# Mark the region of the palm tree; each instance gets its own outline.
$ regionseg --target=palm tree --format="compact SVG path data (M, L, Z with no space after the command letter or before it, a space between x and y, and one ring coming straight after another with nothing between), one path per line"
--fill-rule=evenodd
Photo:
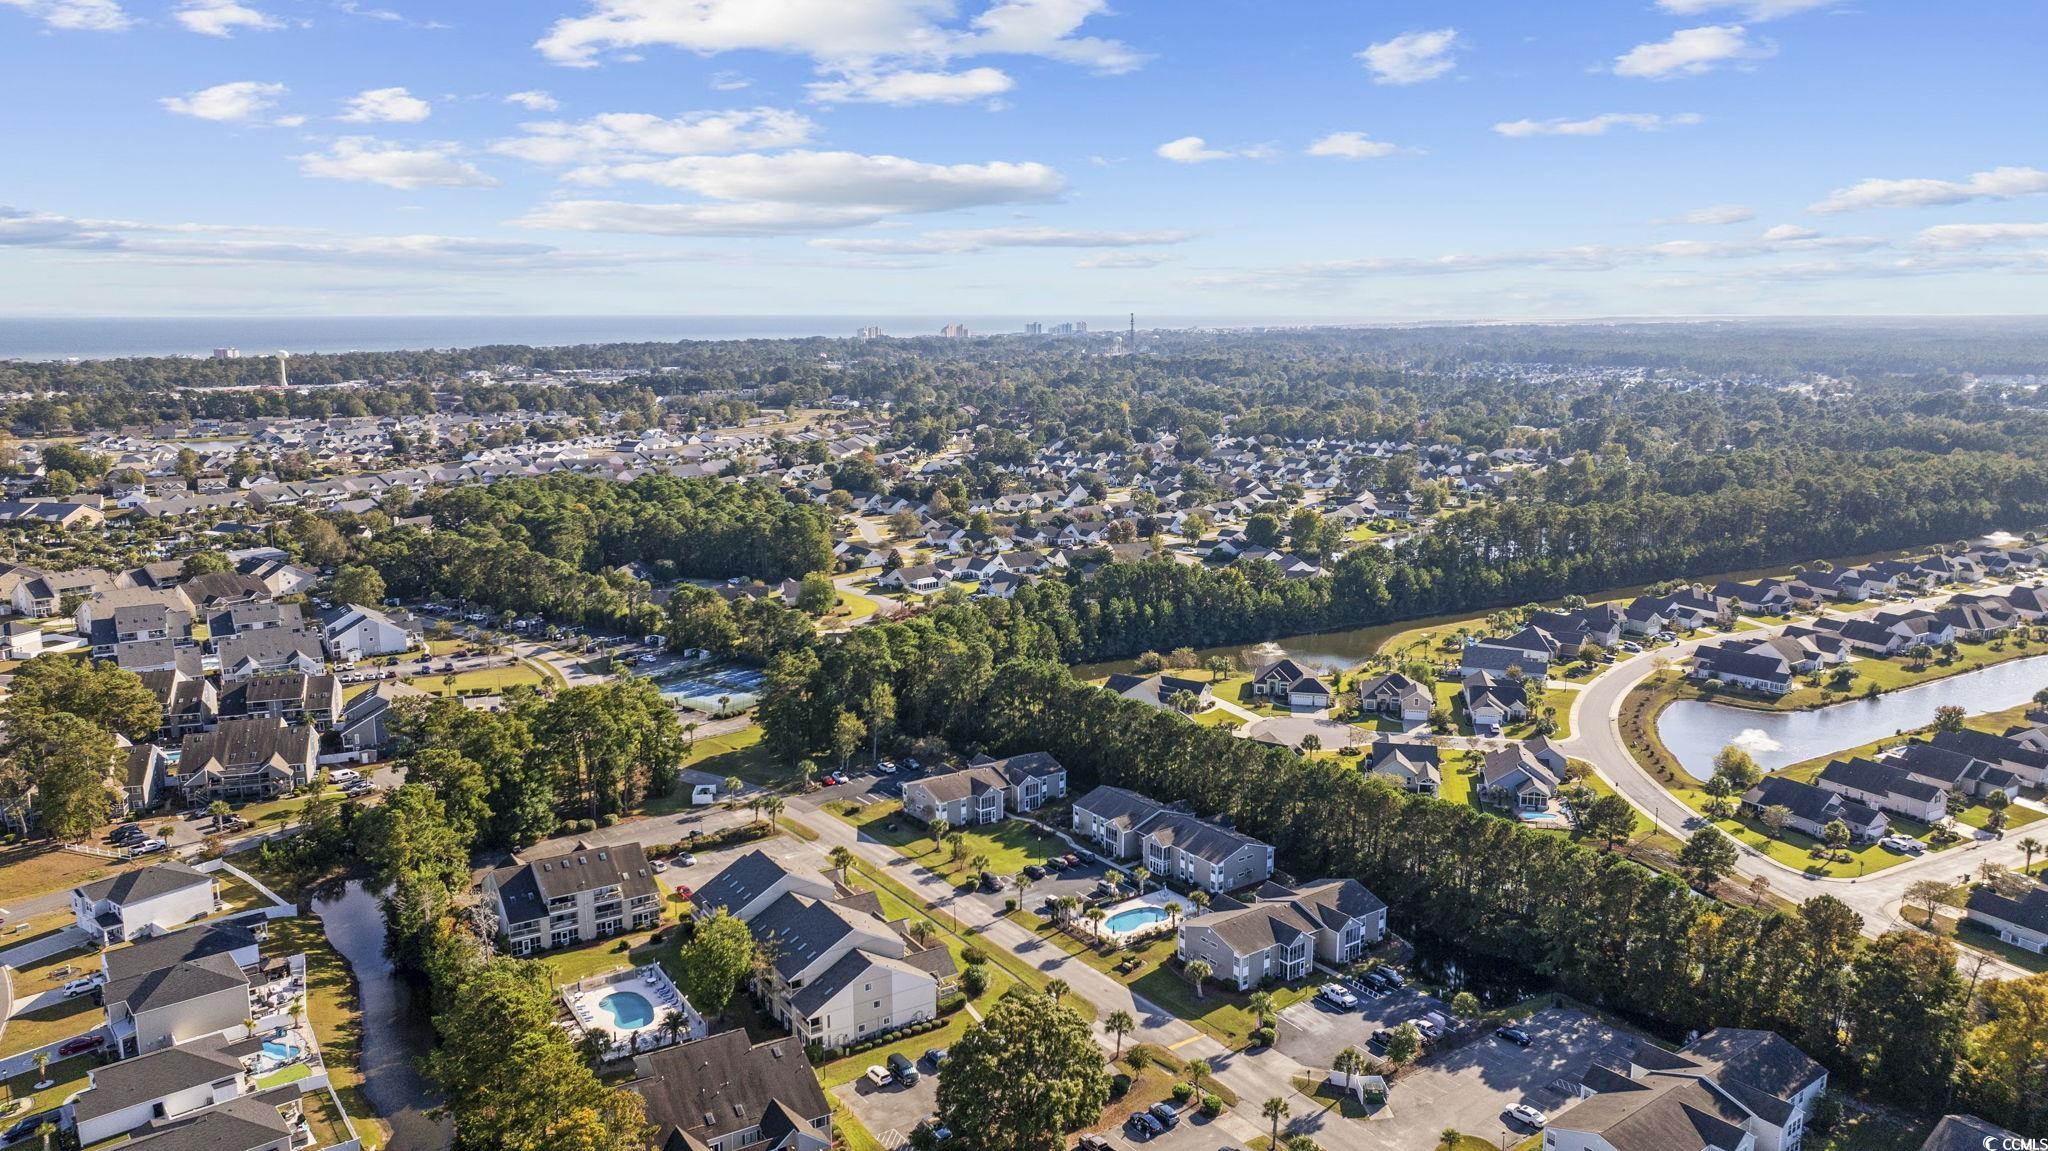
M675 1042L678 1036L688 1030L688 1018L681 1010L671 1009L665 1013L662 1023L662 1028L671 1043Z
M49 1083L47 1071L50 1061L50 1053L46 1050L38 1050L33 1059L37 1074L36 1083L39 1088Z
M1273 1146L1279 1146L1279 1125L1290 1113L1290 1107L1283 1097L1270 1097L1262 1104L1261 1115L1271 1121L1271 1134L1270 1141Z
M1199 1093L1203 1083L1211 1077L1212 1069L1209 1063L1202 1059L1194 1059L1187 1062L1184 1072L1187 1082Z
M780 795L770 795L763 801L762 806L769 820L773 820L779 817L786 805L785 801Z
M1033 882L1028 872L1021 870L1014 876L1019 908L1024 905L1028 891Z
M693 721L682 725L688 739L687 750L694 751L694 738L699 725L697 722Z
M1454 1151L1463 1138L1463 1134L1454 1128L1447 1128L1440 1132L1438 1147L1440 1151Z
M1116 1037L1116 1045L1113 1059L1121 1057L1121 1045L1125 1037L1135 1032L1136 1021L1131 1012L1119 1009L1109 1014L1103 1024L1104 1031Z
M1170 924L1176 924L1184 909L1177 900L1169 900L1163 907L1169 918Z
M1055 978L1048 981L1044 992L1052 999L1054 1003L1058 1003L1070 990L1069 984L1063 979Z
M1273 997L1269 992L1261 990L1248 997L1247 1008L1255 1018L1255 1026L1263 1026L1273 1004Z
M940 816L933 819L929 827L930 834L934 845L934 850L938 850L943 844L950 830L950 823L945 817Z
M1108 913L1100 906L1087 908L1086 917L1091 923L1091 933L1098 942L1101 938L1102 924Z
M231 807L225 800L215 800L208 806L208 813L212 818L214 831L217 835L223 829L225 818L233 812Z
M848 873L857 860L854 854L847 846L842 845L833 847L827 856L831 865L839 874L839 881L844 886L848 881Z
M1336 1055L1333 1061L1332 1069L1349 1077L1361 1074L1370 1066L1369 1060L1365 1053L1354 1046L1347 1046Z
M1211 895L1206 891L1198 889L1191 893L1190 898L1198 913L1206 909L1211 901Z
M2025 854L2025 863L2022 871L2031 872L2033 856L2044 849L2044 845L2036 839L2029 837L2021 840L2019 846Z
M1148 868L1139 865L1131 871L1131 878L1137 889L1137 893L1141 897L1145 894L1146 886L1152 876Z
M1208 962L1197 959L1188 963L1185 968L1185 972L1193 984L1197 999L1202 998L1202 989L1204 981L1213 975L1213 969Z
M738 776L728 776L723 782L725 793L729 796L737 793L743 788L744 783Z

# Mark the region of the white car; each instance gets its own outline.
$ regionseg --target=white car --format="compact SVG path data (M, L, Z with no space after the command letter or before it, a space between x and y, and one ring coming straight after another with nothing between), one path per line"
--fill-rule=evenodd
M864 1077L877 1088L888 1087L894 1080L893 1075L885 1068L879 1065L871 1065L864 1071Z
M1924 846L1918 841L1910 837L1902 835L1889 835L1879 841L1880 845L1886 849L1904 854L1921 854L1924 850Z
M93 975L68 982L61 990L66 999L89 993L99 986L103 977L99 975Z
M329 775L329 783L338 786L354 782L361 778L360 772L351 769L333 769Z
M668 870L670 865L667 861L658 859L650 861L650 869L657 874Z
M880 773L885 774L892 775L896 773L897 769L894 763L889 761L883 761L877 764L877 769Z
M1518 1103L1505 1108L1505 1113L1510 1117L1532 1128L1541 1129L1547 1124L1547 1117L1545 1113L1527 1104Z
M697 862L697 857L692 852L682 852L676 858L676 862L681 866L687 867L694 866Z
M1341 1010L1351 1010L1356 1008L1359 1002L1355 994L1340 984L1332 982L1322 985L1316 993L1316 997L1331 1006Z

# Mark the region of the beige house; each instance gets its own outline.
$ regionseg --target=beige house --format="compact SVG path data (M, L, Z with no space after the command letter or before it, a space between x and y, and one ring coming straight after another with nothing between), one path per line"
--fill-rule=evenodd
M1289 982L1306 978L1318 963L1335 966L1351 962L1386 935L1387 906L1354 879L1333 879L1295 887L1269 882L1260 888L1253 903L1239 908L1218 911L1182 922L1177 935L1177 954L1184 962L1198 959L1208 963L1216 978L1243 991L1270 981Z
M514 955L598 940L625 931L653 926L660 917L661 894L641 845L634 843L593 847L580 841L570 852L515 863L486 874L482 882L483 896L497 911L500 928L508 938Z

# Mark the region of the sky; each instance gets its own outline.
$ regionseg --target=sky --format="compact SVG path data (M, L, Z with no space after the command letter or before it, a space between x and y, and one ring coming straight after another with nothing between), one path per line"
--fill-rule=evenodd
M2028 0L1574 0L1563 4L1278 0L0 0L0 314L19 316L594 314L1154 315L1379 320L1721 315L2034 314L2048 306L2048 5Z

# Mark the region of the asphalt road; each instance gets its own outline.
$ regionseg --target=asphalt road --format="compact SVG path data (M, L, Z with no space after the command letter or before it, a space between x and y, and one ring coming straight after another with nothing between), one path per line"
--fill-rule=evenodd
M1627 693L1659 669L1663 661L1683 658L1701 643L1724 637L1719 633L1622 660L1579 692L1573 702L1572 737L1559 742L1565 754L1591 764L1597 773L1663 829L1682 840L1690 837L1706 821L1679 802L1628 750L1619 728L1619 711ZM1907 887L1920 879L1952 880L1991 861L2015 867L2025 862L2019 835L2000 840L1988 838L1906 860L1872 876L1816 878L1743 844L1736 869L1743 876L1765 878L1776 893L1797 903L1825 893L1839 899L1863 916L1865 933L1874 936L1904 923L1897 913ZM1985 973L2022 979L2030 973L1994 957ZM1892 610L1944 602L1952 592L1917 600L1879 605ZM1766 624L1763 631L1744 632L1745 636L1762 638L1783 630L1784 624Z

